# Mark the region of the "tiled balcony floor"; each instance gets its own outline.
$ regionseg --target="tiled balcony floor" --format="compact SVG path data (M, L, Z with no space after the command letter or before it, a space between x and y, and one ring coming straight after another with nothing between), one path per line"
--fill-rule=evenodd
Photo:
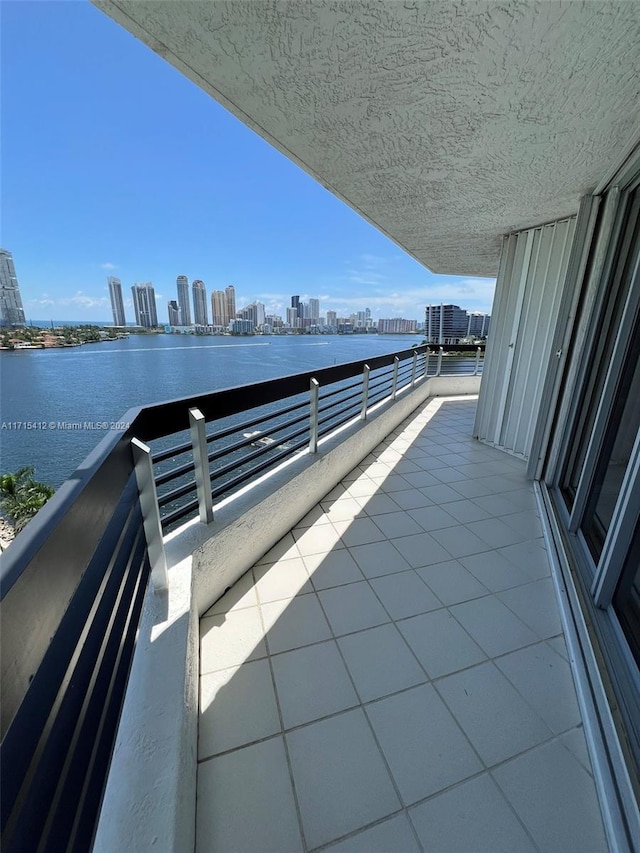
M393 433L201 619L201 699L197 805L197 852L258 853L328 849L345 852L522 853L593 853L607 849L533 494L522 462L470 439L476 400L434 399Z

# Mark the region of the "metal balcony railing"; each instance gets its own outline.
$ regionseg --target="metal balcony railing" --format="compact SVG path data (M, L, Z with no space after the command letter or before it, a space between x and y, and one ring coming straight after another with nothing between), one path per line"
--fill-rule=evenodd
M482 347L419 347L397 353L130 410L121 419L131 427L106 437L2 555L0 571L0 609L2 638L1 801L2 851L85 851L91 849L149 577L160 590L166 583L162 532L198 512L202 521L211 521L214 504L295 454L318 451L318 441L351 419L366 419L371 407L386 400L391 406L397 394L430 374L477 374L482 368ZM451 349L465 354L459 359L444 354Z

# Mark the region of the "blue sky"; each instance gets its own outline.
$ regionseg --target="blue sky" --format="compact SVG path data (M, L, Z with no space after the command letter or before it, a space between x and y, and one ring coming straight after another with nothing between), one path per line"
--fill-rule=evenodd
M374 317L402 316L422 321L426 302L454 302L469 310L490 311L494 280L433 275L223 109L207 95L88 2L8 0L0 3L2 19L2 246L12 251L28 319L110 320L111 315L106 276L118 275L127 294L133 282L153 281L158 299L159 320L166 321L166 301L175 298L176 275L203 279L209 291L235 285L240 305L257 299L282 314L293 294L321 298L321 309L347 314L370 306ZM128 320L134 320L129 299Z

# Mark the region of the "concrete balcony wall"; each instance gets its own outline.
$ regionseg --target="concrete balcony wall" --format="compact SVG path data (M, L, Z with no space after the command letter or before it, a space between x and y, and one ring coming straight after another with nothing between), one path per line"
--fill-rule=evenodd
M163 595L148 591L95 843L95 853L111 853L115 850L144 851L181 851L193 849L195 825L198 666L198 619L206 610L407 417L429 398L479 393L481 376L443 376L420 379L414 387L402 390L394 403L385 400L370 409L366 422L354 420L320 442L317 455L302 454L216 507L214 522L205 526L195 519L167 537L165 544L169 569L169 590Z

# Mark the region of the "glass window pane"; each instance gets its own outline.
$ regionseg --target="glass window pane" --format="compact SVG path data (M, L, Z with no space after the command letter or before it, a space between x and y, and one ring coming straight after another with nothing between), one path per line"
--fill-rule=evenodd
M636 251L640 237L640 192L636 190L629 205L627 225L620 243L608 286L609 292L604 306L600 332L596 340L595 352L589 357L593 360L593 367L585 383L582 403L576 420L575 437L565 465L562 481L562 494L570 511L573 506L576 491L582 472L589 443L594 428L597 411L604 388L628 294L634 283L634 268Z
M637 522L632 544L616 591L613 604L633 655L640 667L640 524Z
M626 356L625 363L619 383L597 466L582 525L582 529L595 562L599 560L633 447L640 424L640 327L637 322Z

